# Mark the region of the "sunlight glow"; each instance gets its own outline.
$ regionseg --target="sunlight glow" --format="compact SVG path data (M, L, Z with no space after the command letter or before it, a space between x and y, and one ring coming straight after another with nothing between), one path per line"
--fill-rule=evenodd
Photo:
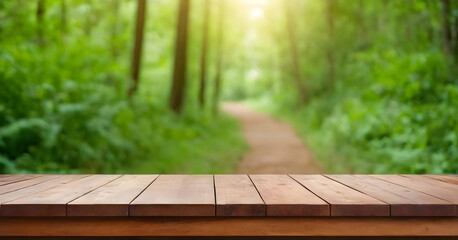
M263 17L264 13L263 9L259 7L257 7L253 8L250 12L250 18L254 20Z
M248 74L247 78L250 80L255 80L259 77L259 73L257 69L251 69L248 73Z

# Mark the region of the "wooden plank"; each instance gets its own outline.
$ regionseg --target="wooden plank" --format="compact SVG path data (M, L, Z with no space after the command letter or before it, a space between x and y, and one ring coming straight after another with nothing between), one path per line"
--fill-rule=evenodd
M266 216L329 216L330 212L329 205L299 184L288 176L286 175L249 175L260 194L266 205Z
M458 205L458 192L449 189L445 189L429 183L417 181L411 178L406 177L398 175L372 175L372 176L383 180L389 182L393 183L412 189L434 196L453 203Z
M64 175L62 176L57 177L59 178L54 179L44 182L18 190L0 195L0 215L2 215L1 212L1 207L4 203L18 199L27 196L58 186L74 181L81 178L89 176L90 175Z
M436 179L442 181L458 185L458 175L425 175L425 176Z
M129 216L129 204L159 176L157 175L125 175L117 179L79 198L78 198L67 204L67 216Z
M161 175L141 194L130 204L130 215L133 216L215 216L215 201L213 175Z
M38 177L40 175L12 175L10 176L4 177L0 179L0 186L13 183L30 179Z
M259 194L250 179L247 175L215 175L216 210L216 216L264 216L266 212L265 205Z
M34 185L51 180L59 177L59 175L42 175L40 176L21 181L16 182L9 184L0 186L0 194L3 194L27 187Z
M290 175L292 177L308 189L331 205L331 216L390 216L390 208L388 204L350 188L335 181L320 175Z
M439 187L450 190L455 191L458 193L458 185L446 182L431 178L428 177L423 175L400 175L402 176L410 178L416 181L424 182Z
M127 237L138 236L256 236L294 236L362 236L366 237L381 236L458 236L458 218L452 217L420 217L414 218L406 217L268 217L177 217L86 217L58 218L54 217L36 218L8 218L2 217L0 221L0 236L91 236L123 236Z
M53 188L22 198L3 204L2 209L2 216L66 216L66 207L67 203L101 186L119 177L119 175L95 175L77 180L64 185Z
M326 175L330 178L377 199L378 199L391 205L391 216L456 216L456 206L452 203L446 201L418 191L394 184L366 175Z

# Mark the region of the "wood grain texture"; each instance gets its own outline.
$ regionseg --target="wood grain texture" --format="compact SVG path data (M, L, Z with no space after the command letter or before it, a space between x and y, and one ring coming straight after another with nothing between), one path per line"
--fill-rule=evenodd
M10 175L5 177L4 177L0 179L0 186L17 182L38 177L40 175Z
M28 196L6 203L2 205L2 216L66 216L66 207L67 203L101 186L119 177L118 175L95 175L87 177L75 181Z
M343 184L389 204L391 207L391 216L456 216L456 206L452 203L446 201L418 191L394 184L366 175L325 175L328 177Z
M454 191L458 193L458 185L451 183L428 177L423 175L400 175L402 176L410 178L416 181L427 183L433 185L449 190Z
M157 175L124 175L119 178L99 188L72 201L67 204L67 216L129 216L129 204L150 184L159 176Z
M321 175L290 175L292 177L308 189L331 205L331 216L390 216L390 206L383 202L367 195L350 188L326 177Z
M393 183L412 189L434 196L453 203L458 205L458 192L449 189L445 189L438 186L437 185L419 181L414 179L403 176L397 175L371 175L382 180Z
M215 216L215 199L213 175L161 175L141 194L130 204L130 215L133 216Z
M265 205L259 194L250 179L247 175L214 175L215 181L216 205L216 216L264 216L266 212Z
M329 205L299 184L288 176L286 175L251 175L249 176L259 192L266 205L266 216L329 216L330 212Z
M0 195L0 215L2 215L1 212L1 208L4 203L18 199L27 196L56 187L88 176L90 175L64 175L51 180L34 185L14 191L10 192Z
M180 217L85 217L61 218L52 217L42 218L4 218L0 219L0 236L367 236L458 236L458 218L420 217L415 218L409 217L282 217Z
M458 185L458 175L425 175L425 176L442 181Z
M43 176L39 176L25 180L16 182L13 183L0 186L0 194L3 194L27 187L51 180L60 177L57 175L41 175Z

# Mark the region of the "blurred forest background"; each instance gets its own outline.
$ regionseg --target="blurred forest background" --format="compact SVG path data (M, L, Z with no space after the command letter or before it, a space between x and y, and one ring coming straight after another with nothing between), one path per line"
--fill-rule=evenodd
M38 173L45 172L78 173L228 173L233 172L239 159L248 148L241 134L239 123L218 108L221 101L243 101L259 111L264 111L291 123L329 173L458 173L458 1L446 0L146 0L1 0L0 5L0 173Z

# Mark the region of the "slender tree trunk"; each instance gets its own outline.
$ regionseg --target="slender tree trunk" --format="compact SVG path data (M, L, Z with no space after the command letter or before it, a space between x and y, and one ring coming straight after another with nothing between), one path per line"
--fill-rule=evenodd
M199 98L199 103L202 109L204 107L205 103L206 78L206 74L207 70L206 71L207 59L208 38L209 10L210 5L209 7L210 2L209 0L205 0L204 5L205 3L204 10L204 17L203 24L202 41L201 70L200 77Z
M36 17L37 21L37 31L38 45L43 46L44 44L44 37L43 35L44 23L43 23L45 11L45 0L38 0L37 3Z
M93 21L92 20L94 12L92 10L92 0L86 0L86 5L88 5L89 10L86 14L84 29L85 34L88 36L91 34L92 30Z
M169 106L174 112L179 113L181 112L183 105L184 98L186 85L187 55L188 26L189 10L189 0L180 0L179 7L179 12L176 36L175 56L174 63L173 80L171 89Z
M454 50L455 64L458 65L458 17L455 13L453 22L454 26L452 37L452 47ZM454 12L456 9L458 9L458 3L457 1L453 1L451 6Z
M335 49L334 45L335 25L335 0L328 0L327 13L328 31L328 48L327 52L328 70L328 89L329 89L333 88L335 79Z
M453 51L452 42L452 36L451 19L451 15L450 0L442 0L442 5L443 25L443 43L444 51L447 56L452 56Z
M144 27L146 7L146 0L137 0L137 12L136 25L135 38L135 42L132 60L131 74L132 82L130 87L128 91L128 96L131 97L137 89L138 87L140 70L141 58L143 39L144 31Z
M113 57L116 58L118 57L119 53L117 42L116 38L117 39L119 19L120 0L113 0L112 6L113 8L112 10L114 18L113 19L113 24L111 28L111 52Z
M61 27L60 25L61 35L61 40L66 33L67 31L67 5L66 1L68 0L61 0L60 8L61 22L60 20Z
M294 19L293 18L290 4L290 0L284 0L286 17L287 24L287 28L290 45L291 56L293 61L294 79L295 84L298 92L299 102L304 103L307 97L305 88L303 85L301 77L300 66L298 52L297 41L295 33Z
M360 47L362 49L366 48L367 42L367 29L365 16L366 0L359 0L359 6L358 10L357 17L356 16L357 23L356 23L359 29L358 28L359 40L360 46L357 47Z
M223 42L224 38L223 33L225 8L225 4L226 4L225 0L220 0L218 22L218 30L217 37L218 35L217 50L217 59L216 74L214 84L213 108L213 113L216 114L219 112L219 101L220 93L222 69L222 65L223 51L222 53L223 46Z

